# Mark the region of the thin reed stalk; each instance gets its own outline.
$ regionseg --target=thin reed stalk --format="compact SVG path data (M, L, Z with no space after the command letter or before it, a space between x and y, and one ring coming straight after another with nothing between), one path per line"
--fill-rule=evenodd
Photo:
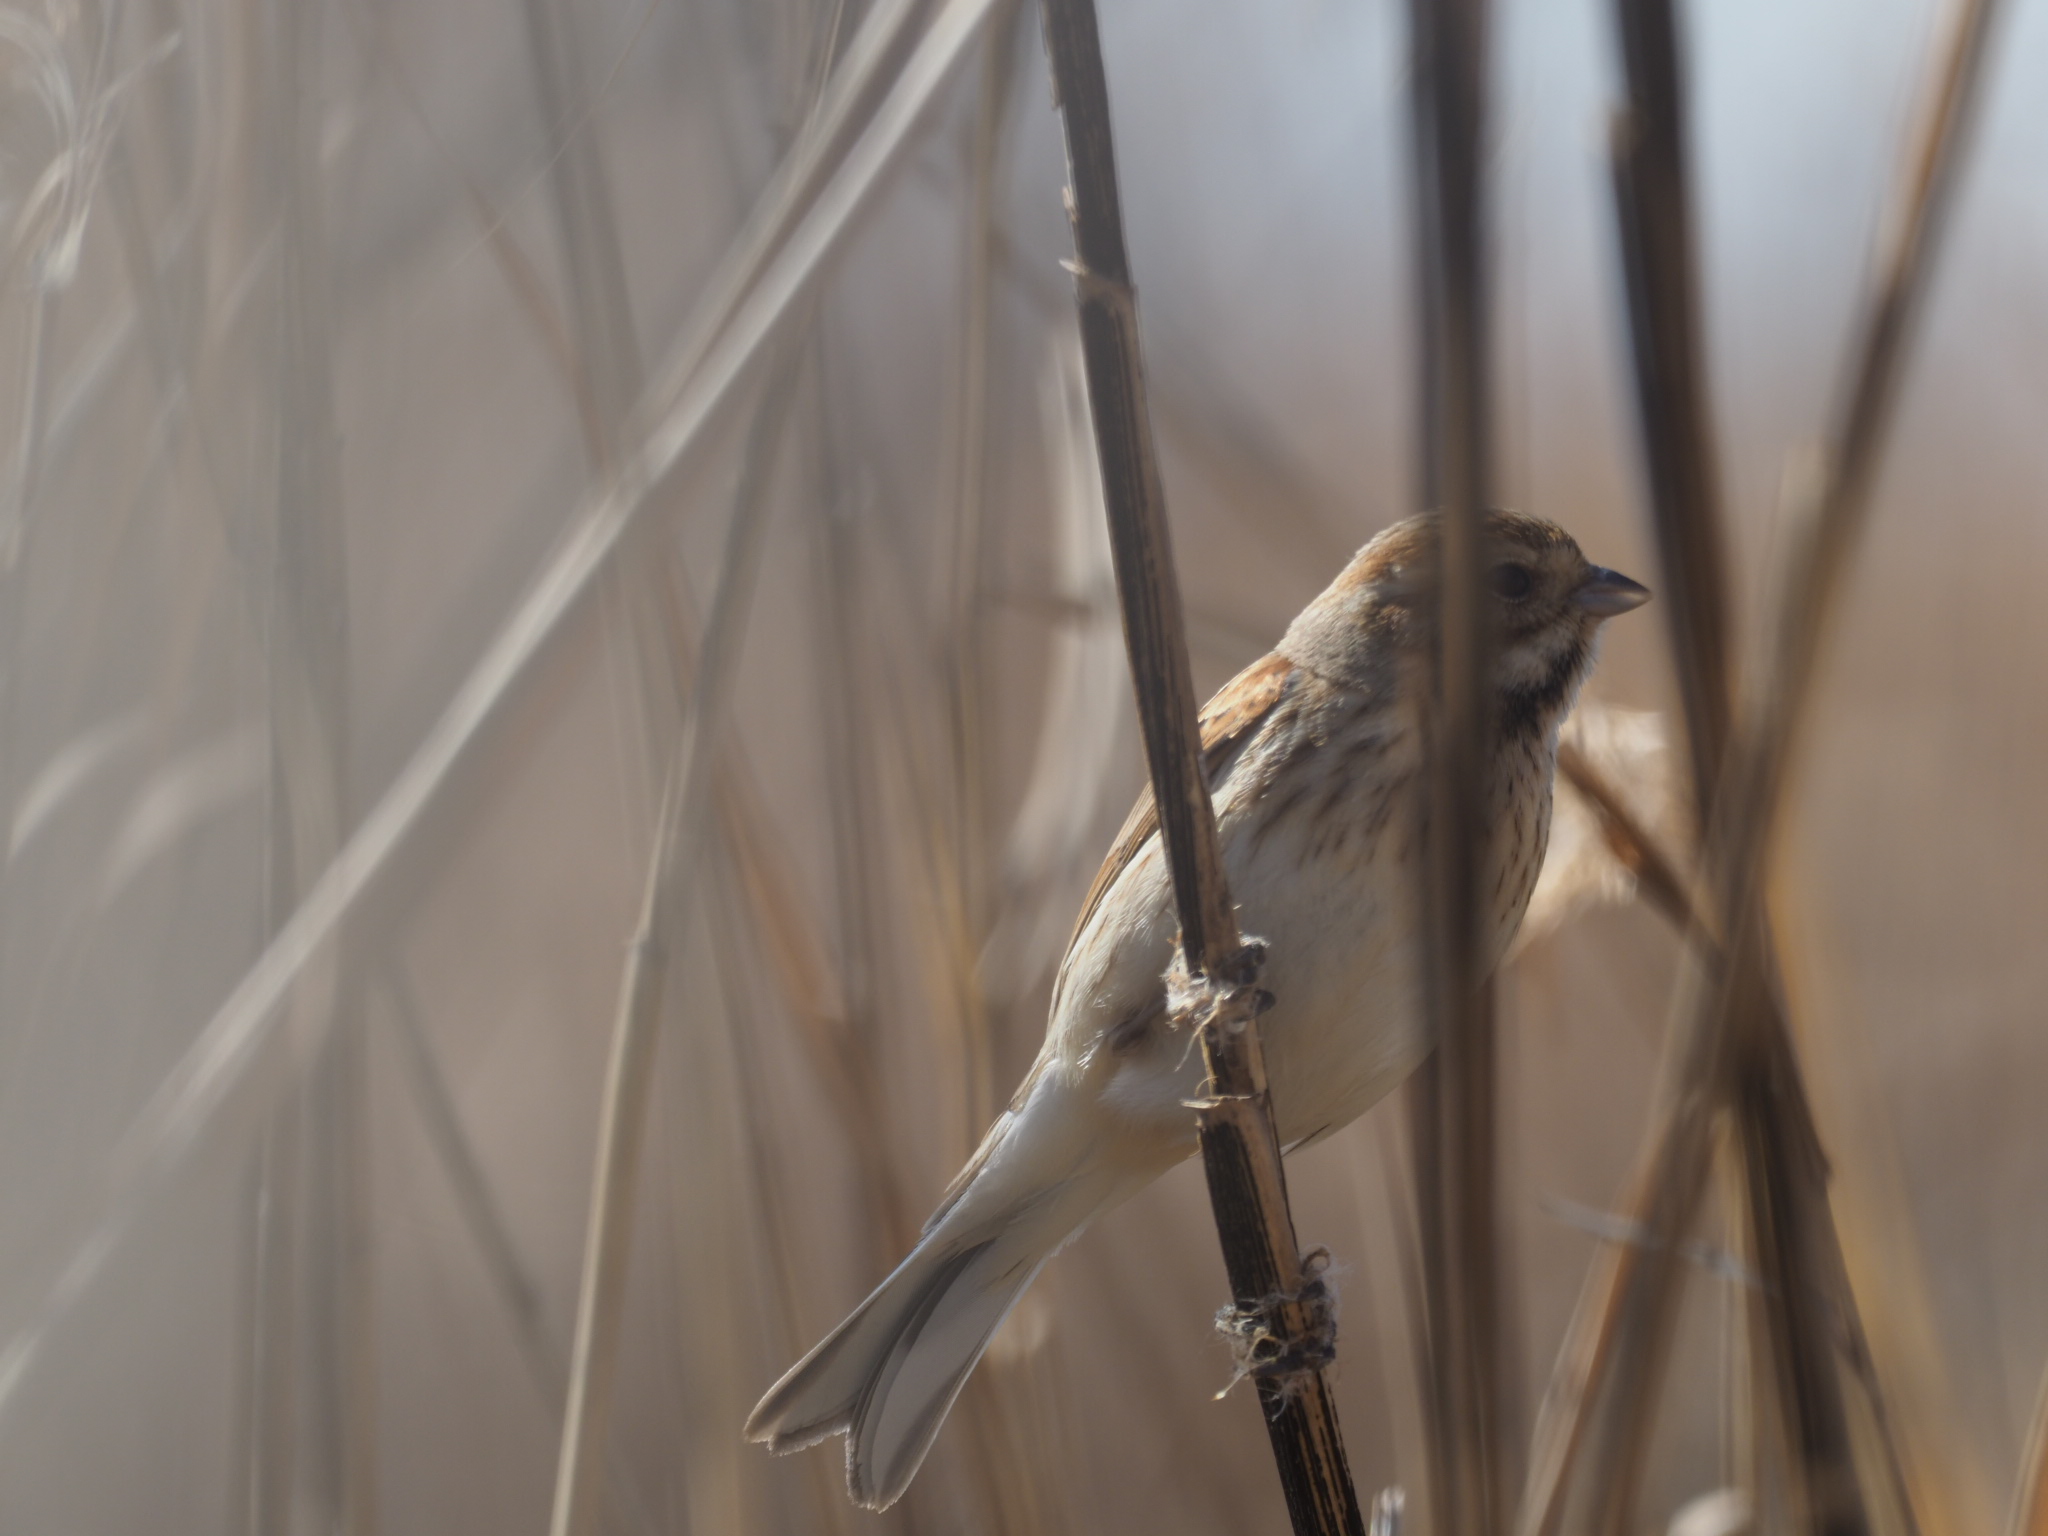
M868 570L845 485L854 477L843 472L820 400L810 401L816 455L813 474L815 624L811 630L821 688L820 713L832 772L827 783L832 835L830 870L837 927L838 986L841 1002L839 1051L859 1095L849 1127L857 1132L877 1222L866 1235L873 1249L865 1258L880 1273L915 1239L916 1223L909 1203L901 1198L886 1080L882 1075L881 995L888 963L880 929L887 898L882 890L882 847L877 836L877 752L883 708L878 668L868 664L872 631L867 610Z
M1424 504L1439 512L1441 573L1436 627L1436 697L1428 743L1427 853L1420 874L1425 1006L1436 1054L1416 1079L1410 1101L1427 1368L1424 1377L1434 1527L1448 1536L1485 1536L1505 1523L1507 1398L1503 1336L1507 1254L1497 1208L1498 1067L1491 988L1482 973L1479 945L1484 873L1485 775L1492 723L1483 703L1494 640L1483 605L1481 521L1491 499L1492 445L1487 226L1482 166L1488 75L1488 7L1484 0L1415 0L1410 7L1416 261L1420 313L1421 477Z
M1623 59L1627 106L1616 113L1611 133L1612 177L1637 395L1637 421L1659 564L1659 604L1669 636L1684 711L1695 805L1703 816L1710 810L1730 727L1732 673L1729 658L1729 607L1717 457L1702 338L1687 128L1686 83L1674 0L1615 0L1613 11Z
M1617 114L1612 132L1613 183L1636 383L1637 415L1660 565L1663 609L1686 719L1693 804L1701 818L1710 815L1729 732L1728 608L1715 455L1702 349L1686 136L1685 89L1676 15L1667 0L1617 0L1614 10L1624 67L1628 106ZM1676 1269L1666 1262L1665 1283L1642 1326L1658 1333L1658 1344L1623 1355L1608 1411L1590 1417L1605 1369L1615 1361L1613 1338L1597 1331L1569 1339L1559 1366L1581 1374L1555 1381L1538 1422L1522 1516L1525 1531L1555 1531L1583 1434L1594 1434L1599 1530L1616 1531L1632 1522L1636 1484L1654 1415L1656 1370L1673 1319ZM1679 910L1684 930L1718 936L1721 931L1674 875L1645 853L1623 861L1651 875L1647 891L1660 906ZM1614 797L1590 791L1610 845L1645 847ZM1704 1122L1694 1127L1691 1178L1702 1179L1713 1141ZM1560 769L1583 788L1596 777L1577 754L1560 754ZM1638 1256L1618 1247L1610 1256L1618 1271L1631 1270Z
M748 1195L756 1215L760 1264L771 1278L774 1358L787 1358L804 1347L805 1330L799 1308L799 1271L784 1229L784 1213L791 1205L769 1141L774 1115L760 1048L763 1021L753 992L762 976L773 974L758 934L749 930L760 919L734 903L716 902L706 909L712 938L711 955L734 1064L741 1126L747 1154ZM837 1471L825 1458L804 1458L809 1510L815 1529L845 1533L858 1514L843 1493ZM739 859L728 838L719 846L718 888L728 890L745 883L746 877L736 866Z
M698 671L676 758L664 794L638 930L627 961L607 1071L560 1454L550 1536L586 1536L596 1530L602 1506L601 1480L617 1366L632 1220L655 1046L666 1007L670 946L682 943L693 913L693 893L709 836L718 742L729 707L769 521L770 485L795 379L785 366L759 407L750 435L720 575L706 624Z
M251 128L268 141L260 165L281 208L275 291L275 458L268 580L270 783L268 924L278 930L343 844L348 819L349 641L346 545L316 142L318 130L304 82L319 75L322 37L319 13L286 4L268 7L258 23L267 50ZM265 1212L251 1235L269 1252L251 1323L264 1331L250 1452L261 1464L249 1479L248 1517L254 1529L277 1529L308 1503L338 1532L370 1536L378 1529L373 1278L368 1256L367 1097L359 996L344 951L321 987L300 992L295 1027L318 1041L302 1085L274 1107L259 1160Z
M418 1004L399 965L387 964L377 976L378 990L399 1051L399 1063L422 1127L445 1176L458 1213L511 1320L521 1359L551 1424L559 1422L569 1362L547 1329L539 1285L519 1252L500 1203L459 1112L446 1077L421 1020ZM652 1533L660 1527L615 1452L611 1458L612 1497L620 1505L619 1520L630 1532Z
M517 1248L498 1199L463 1123L441 1065L425 1032L409 985L394 962L381 972L381 993L404 1080L411 1091L418 1119L444 1173L458 1213L511 1320L520 1356L541 1398L551 1409L559 1400L566 1375L566 1360L547 1331L539 1285Z
M2048 1374L2044 1374L2033 1417L2023 1449L2022 1462L2007 1527L2008 1536L2048 1536Z
M565 288L572 317L577 388L590 402L581 419L598 436L586 447L601 476L609 474L618 457L626 416L639 397L644 379L609 178L595 135L577 30L556 0L524 0L526 33L539 103L546 119L550 149L547 180L565 267Z
M1258 1025L1255 981L1261 956L1241 938L1229 898L1214 813L1201 769L1198 721L1158 464L1146 402L1134 289L1124 240L1105 75L1093 0L1043 0L1042 14L1068 156L1080 330L1119 597L1159 826L1180 924L1179 949L1169 987L1169 1011L1177 1028L1198 1028L1209 1083L1197 1113L1202 1156L1232 1291L1240 1310L1280 1310L1278 1333L1290 1346L1308 1337L1307 1282L1288 1204L1280 1149L1271 1117ZM1310 1369L1288 1385L1261 1379L1259 1397L1296 1536L1363 1535L1363 1517L1351 1479L1332 1396L1320 1369Z
M985 682L983 591L987 558L990 351L996 262L996 199L1016 51L1014 44L1020 0L1003 0L989 24L976 115L968 150L969 198L964 242L962 324L954 465L947 692L953 766L954 830L960 917L956 939L959 1000L955 1010L962 1037L968 1136L993 1120L996 1107L991 1013L977 964L980 938L986 930L987 874L980 857L987 806L984 729L980 708Z

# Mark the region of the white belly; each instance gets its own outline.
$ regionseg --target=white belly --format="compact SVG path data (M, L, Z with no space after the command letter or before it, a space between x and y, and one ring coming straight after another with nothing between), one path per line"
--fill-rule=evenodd
M1334 853L1309 847L1318 826L1302 819L1275 822L1262 837L1246 833L1254 818L1223 815L1225 864L1244 933L1269 941L1260 985L1275 998L1260 1024L1278 1132L1286 1144L1334 1130L1362 1113L1414 1070L1428 1051L1414 913L1419 871L1408 849L1415 823L1412 804L1395 805L1369 846L1361 834ZM1160 1005L1164 972L1177 928L1157 841L1136 857L1078 945L1054 1026L1054 1051L1077 1080L1087 1080L1121 1128L1182 1156L1193 1144L1193 1121L1187 1105L1200 1091L1203 1073L1198 1047L1160 1021L1119 1043L1117 1025ZM1521 895L1500 912L1484 956L1490 969L1518 925L1547 831L1549 788L1547 776L1522 781L1535 801L1500 815L1501 830L1518 823L1536 832L1533 844L1503 836L1495 850Z
M1275 1000L1259 1022L1279 1135L1289 1143L1350 1121L1402 1080L1426 1054L1413 940L1414 865L1391 858L1315 859L1277 829L1259 841L1225 835L1225 861L1243 932L1269 943L1259 983ZM1193 1145L1193 1120L1186 1104L1199 1093L1203 1075L1199 1049L1183 1035L1156 1024L1142 1038L1118 1048L1109 1041L1114 1024L1158 995L1176 927L1157 843L1140 854L1123 876L1145 900L1117 905L1121 912L1143 911L1145 921L1117 926L1112 912L1088 940L1089 959L1103 959L1113 937L1121 940L1107 966L1078 965L1068 992L1056 1030L1100 1078L1103 1107L1145 1125L1151 1136L1171 1140L1182 1154Z

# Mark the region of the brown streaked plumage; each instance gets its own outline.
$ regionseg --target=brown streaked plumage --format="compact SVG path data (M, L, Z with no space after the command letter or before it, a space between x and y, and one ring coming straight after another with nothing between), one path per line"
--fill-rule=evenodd
M1291 625L1274 650L1223 687L1201 713L1202 765L1216 805L1222 851L1244 930L1270 945L1262 982L1275 996L1261 1026L1275 1119L1284 1144L1307 1145L1348 1122L1399 1081L1424 1054L1413 908L1425 802L1420 786L1431 688L1436 522L1425 515L1383 531ZM753 1411L746 1433L782 1452L845 1432L849 1489L857 1502L880 1509L900 1496L991 1335L1046 1259L1085 1225L1192 1152L1201 1059L1166 1026L1162 980L1176 928L1150 791L1140 797L1088 892L1054 988L1047 1038L1036 1064L928 1222L918 1247L860 1308L779 1382ZM1547 842L1557 731L1591 665L1598 624L1648 598L1637 584L1587 562L1564 530L1538 518L1498 512L1486 520L1496 713L1489 784L1487 966L1498 961L1528 904Z

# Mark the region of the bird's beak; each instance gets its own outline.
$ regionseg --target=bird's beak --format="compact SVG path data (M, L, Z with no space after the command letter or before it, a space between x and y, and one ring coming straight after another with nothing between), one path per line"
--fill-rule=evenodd
M1637 608L1650 599L1650 591L1635 581L1610 569L1594 566L1573 594L1573 601L1581 610L1600 618L1612 617Z

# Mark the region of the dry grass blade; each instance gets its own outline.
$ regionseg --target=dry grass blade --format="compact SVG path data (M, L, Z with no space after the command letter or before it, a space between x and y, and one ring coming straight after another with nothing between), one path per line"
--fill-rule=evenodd
M1214 812L1201 771L1197 713L1139 346L1135 296L1124 239L1105 76L1093 0L1043 0L1046 41L1067 145L1083 355L1120 603L1146 753L1180 928L1179 951L1168 984L1168 1006L1176 1026L1199 1028L1210 1095L1197 1110L1201 1151L1230 1283L1239 1309L1277 1311L1277 1332L1289 1347L1307 1336L1306 1276L1288 1205L1278 1140L1272 1123L1256 1016L1257 959L1237 930L1223 869ZM1363 1536L1363 1517L1347 1464L1333 1401L1320 1369L1307 1369L1288 1382L1262 1378L1258 1395L1297 1536Z
M911 137L923 112L966 48L993 0L948 0L934 18L859 138L824 180L730 315L708 314L682 350L702 362L659 398L673 401L622 464L618 479L589 493L532 589L483 654L413 755L225 1000L122 1140L98 1214L61 1264L38 1309L0 1352L3 1409L33 1365L49 1329L91 1281L141 1205L182 1161L229 1092L240 1082L279 1023L279 1006L441 798L533 669L582 610L599 576L637 525L652 489L698 444L816 280ZM694 338L709 330L716 340L700 347Z
M583 1536L597 1529L611 1394L616 1374L631 1226L655 1045L666 1006L670 949L688 934L692 896L710 836L719 736L731 702L739 657L765 543L771 480L795 379L786 364L768 390L754 422L678 755L664 794L639 926L628 960L612 1040L600 1120L599 1149L585 1249L551 1529L552 1536Z
M1502 1335L1505 1256L1496 1208L1497 1069L1491 991L1481 974L1483 775L1491 723L1481 703L1492 643L1482 604L1481 519L1490 501L1491 453L1486 230L1481 159L1485 127L1488 15L1484 0L1417 0L1411 5L1414 175L1421 298L1422 466L1426 503L1440 512L1442 572L1437 627L1437 707L1429 743L1428 854L1421 871L1425 1001L1437 1053L1415 1082L1411 1117L1428 1356L1426 1403L1434 1525L1451 1536L1483 1536L1505 1520L1506 1477Z

